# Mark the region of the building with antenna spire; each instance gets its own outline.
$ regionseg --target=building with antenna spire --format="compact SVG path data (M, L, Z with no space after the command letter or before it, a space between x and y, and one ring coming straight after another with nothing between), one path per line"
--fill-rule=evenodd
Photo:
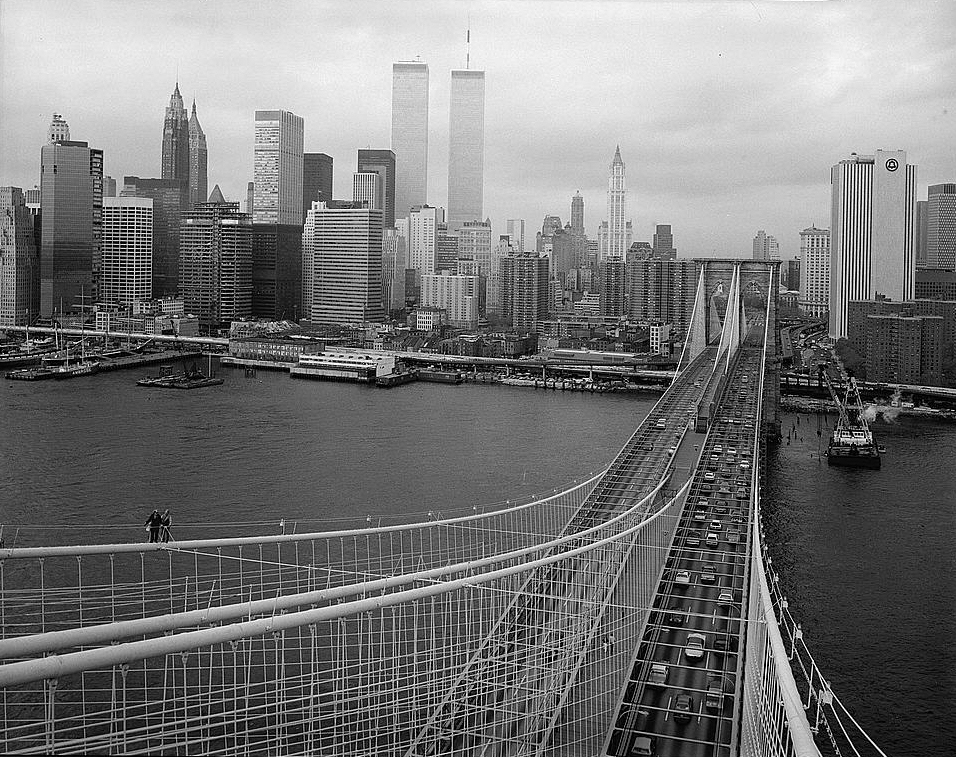
M163 179L180 179L188 182L190 170L189 139L189 121L179 89L177 81L165 113L162 148L162 160L161 175Z
M485 71L470 70L470 28L467 35L466 69L451 70L451 81L449 127L448 197L447 217L450 233L467 221L481 220L483 216L483 174Z
M189 165L188 182L189 197L188 201L190 209L206 198L208 190L207 177L207 152L206 137L197 116L195 98L192 104L191 115L188 122Z

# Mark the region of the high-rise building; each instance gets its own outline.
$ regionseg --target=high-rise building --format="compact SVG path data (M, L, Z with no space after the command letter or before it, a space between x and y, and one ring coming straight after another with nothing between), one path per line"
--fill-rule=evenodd
M102 181L103 151L89 147L86 142L62 140L43 146L41 153L41 203L43 223L40 254L40 318L51 319L55 312L69 312L79 308L81 295L88 301L95 299L97 278L99 272L102 225ZM56 117L50 131L56 131Z
M926 209L926 267L951 270L956 269L956 183L929 185Z
M165 113L162 147L162 159L161 174L163 179L182 179L188 183L190 172L190 144L189 121L179 89L177 81Z
M916 231L916 165L907 164L905 151L876 150L875 155L854 155L831 168L831 260L829 316L829 335L835 339L846 336L847 302L873 299L880 295L896 300L912 300L914 293Z
M618 145L609 168L607 203L607 234L605 238L605 246L602 252L602 260L607 258L624 259L626 251L630 245L630 240L627 233L625 166Z
M315 202L308 215L302 236L303 266L311 266L311 275L302 279L311 286L311 292L304 299L310 303L310 319L313 324L350 324L382 321L384 317L382 290L382 227L383 211L364 207L360 203L331 201L326 203Z
M625 313L625 278L626 264L624 258L608 257L601 264L601 281L600 302L601 316L606 317L622 317Z
M441 209L429 206L420 206L412 209L408 218L408 267L418 272L419 282L421 276L436 273L438 227L444 220Z
M427 64L419 61L393 63L391 149L395 156L395 217L406 217L413 206L426 205L427 184L429 73Z
M435 274L444 271L455 273L458 268L458 234L449 229L448 223L440 222L437 227L435 249Z
M760 261L779 260L779 244L775 237L771 235L767 235L764 230L758 230L753 240L753 259Z
M332 200L333 184L333 166L334 162L332 156L322 153L305 153L303 160L303 220L311 208L314 201L327 202Z
M247 184L245 213L251 217L253 216L254 204L254 182L250 181Z
M103 202L103 228L99 296L100 302L128 305L140 300L150 300L152 295L153 200L147 197L124 197L104 197Z
M364 202L369 209L384 210L381 204L382 199L380 190L381 178L377 172L355 172L353 175L353 194L352 198L354 202Z
M33 222L30 210L26 205L23 191L17 187L0 187L0 327L24 326L29 324L39 316L39 297L40 263L35 243Z
M273 320L297 320L305 315L301 304L302 282L302 228L295 224L254 224L252 228L252 317Z
M535 251L538 255L551 256L553 237L556 231L564 229L560 217L555 215L546 215L543 220L541 231L537 233L536 238Z
M525 242L525 219L508 219L506 226L507 235L510 239L513 247L516 252L522 252L526 251Z
M180 234L180 290L186 312L196 315L201 326L208 329L221 328L233 320L246 320L252 317L252 224L248 215L240 212L238 202L226 202L216 185L207 203L199 203L183 215Z
M458 230L457 243L457 260L473 260L478 271L484 276L489 272L493 263L492 234L492 228L489 220L465 222Z
M188 174L189 208L198 203L206 200L208 191L207 174L207 150L206 137L198 119L195 100L192 104L191 115L188 122L188 136L189 170Z
M501 315L512 323L513 328L519 332L537 333L539 322L547 317L550 291L549 282L549 260L534 253L525 253L506 257L501 260Z
M585 236L585 206L583 197L578 190L571 201L570 220L570 226L573 234Z
M103 197L117 197L117 184L114 178L110 176L103 176Z
M915 280L915 298L920 299L956 300L956 271L952 270L932 269L923 268L916 271Z
M664 260L650 258L633 262L625 271L630 281L629 318L637 323L658 322L672 324L676 329L684 330L689 326L695 301L697 282L697 263L691 259Z
M799 307L808 315L819 317L825 315L829 307L830 295L830 270L831 258L829 230L810 227L800 232L801 245L800 259L801 263Z
M405 305L405 273L407 266L406 239L395 228L387 228L383 230L382 255L382 267L383 307L386 314L403 309Z
M595 266L601 260L605 259L609 243L609 226L607 221L602 221L598 229L598 236L596 241L598 253L595 258ZM625 250L630 249L633 242L633 231L631 222L627 221L625 225Z
M926 267L927 253L928 217L928 201L924 200L916 202L916 217L917 235L916 264L918 268Z
M677 256L677 250L674 246L671 225L658 224L653 235L653 252L655 257L659 259L675 259Z
M396 159L393 150L375 149L358 149L357 172L376 172L380 177L378 207L384 211L384 220L385 228L393 228L395 224L395 191Z
M480 220L483 214L483 174L485 71L466 69L451 71L448 183L448 222L451 227L456 227L465 221Z
M782 276L783 282L788 290L793 291L799 291L801 283L801 259L799 255L785 262L786 264L782 269Z
M443 272L439 274L426 275L422 277L420 305L427 307L434 307L446 310L449 325L461 329L477 329L479 314L479 296L480 277L476 275L462 275Z
M180 229L183 214L188 207L188 185L185 179L162 179L125 176L121 197L151 198L152 202L153 237L152 242L152 295L158 298L177 294L179 279Z
M54 114L48 132L47 144L52 144L58 142L65 142L70 141L70 132L68 124L60 114Z
M567 279L567 275L569 271L578 267L577 247L575 243L577 237L574 233L570 224L561 229L555 230L551 238L550 267L550 274L552 278L560 281L563 286Z
M302 118L284 110L256 110L255 115L254 198L253 223L289 225L302 225L304 155L303 151L304 123Z

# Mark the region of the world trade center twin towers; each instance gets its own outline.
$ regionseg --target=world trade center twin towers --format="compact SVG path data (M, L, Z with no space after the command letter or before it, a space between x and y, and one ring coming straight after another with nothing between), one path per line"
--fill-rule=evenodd
M484 92L484 71L465 69L452 70L450 91L447 220L449 226L482 219L483 204ZM391 143L395 158L395 201L396 217L406 216L412 206L427 204L429 72L427 63L419 61L393 63L392 129Z

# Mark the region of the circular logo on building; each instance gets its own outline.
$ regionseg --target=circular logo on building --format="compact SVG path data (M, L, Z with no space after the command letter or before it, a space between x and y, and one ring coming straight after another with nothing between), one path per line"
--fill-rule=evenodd
M893 158L889 158L886 163L886 169L891 172L898 170L899 165L898 161Z

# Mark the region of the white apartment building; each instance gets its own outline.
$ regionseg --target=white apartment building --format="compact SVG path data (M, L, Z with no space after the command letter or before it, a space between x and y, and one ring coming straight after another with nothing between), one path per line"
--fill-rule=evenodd
M808 315L819 317L825 315L829 306L830 280L830 230L810 227L800 232L801 246L800 298L798 302L799 308Z
M103 215L99 298L102 302L130 305L137 300L149 300L152 296L153 237L153 199L144 197L103 197Z
M480 276L454 275L447 272L435 275L423 275L421 286L421 305L446 310L449 323L452 327L462 329L477 329L479 317L479 294Z

